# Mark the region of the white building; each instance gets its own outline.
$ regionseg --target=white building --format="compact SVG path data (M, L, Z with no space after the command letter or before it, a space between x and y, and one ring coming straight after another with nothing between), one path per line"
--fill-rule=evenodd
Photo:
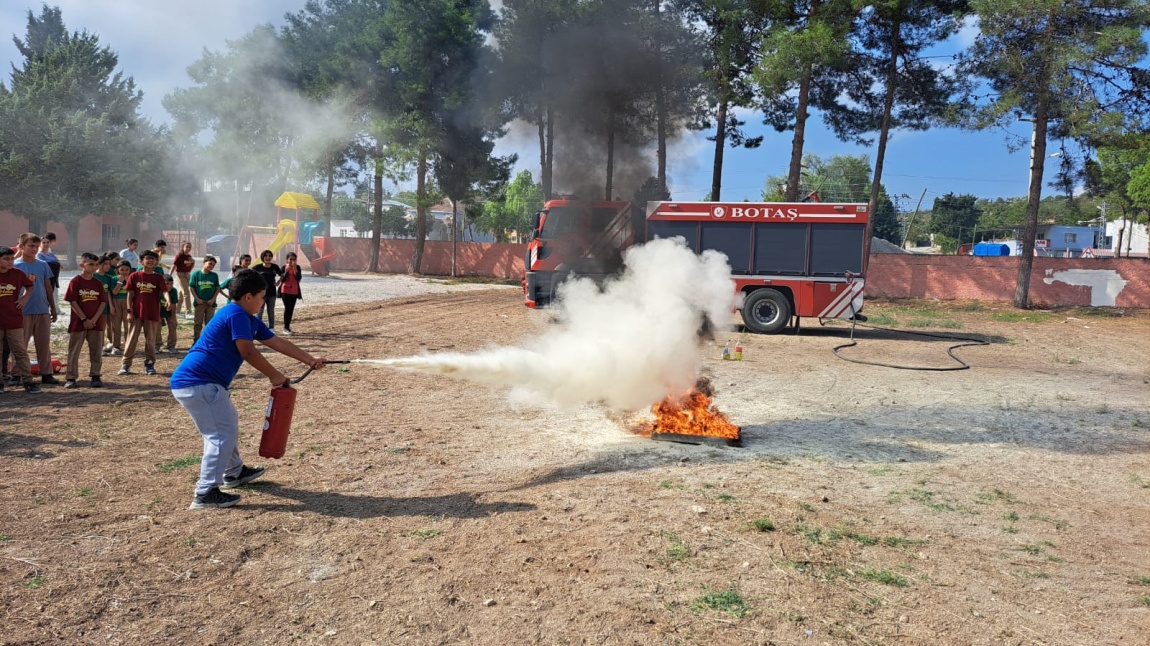
M1132 257L1146 257L1148 249L1148 234L1147 225L1120 220L1108 222L1106 226L1106 244L1104 248L1110 251L1112 255L1118 255L1115 248L1119 243L1119 233L1125 224L1125 231L1122 235L1122 256L1126 257L1128 249Z

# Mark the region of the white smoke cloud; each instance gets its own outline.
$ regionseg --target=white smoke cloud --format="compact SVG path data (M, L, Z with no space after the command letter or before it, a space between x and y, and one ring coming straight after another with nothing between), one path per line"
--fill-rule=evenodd
M728 328L735 294L726 257L715 250L695 255L681 238L661 239L627 250L623 275L600 288L587 278L570 281L561 288L556 305L561 324L521 347L505 347L472 354L452 353L387 360L387 365L407 370L444 374L496 386L510 387L512 399L525 403L542 399L562 405L600 403L616 411L634 411L651 405L670 394L683 394L693 387L700 367L698 334L705 318L714 329Z

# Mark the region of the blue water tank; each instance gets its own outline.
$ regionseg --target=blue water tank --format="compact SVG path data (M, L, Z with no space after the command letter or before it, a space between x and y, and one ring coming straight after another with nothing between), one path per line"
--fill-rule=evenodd
M981 242L974 245L971 255L978 256L1010 256L1010 246L1001 243Z

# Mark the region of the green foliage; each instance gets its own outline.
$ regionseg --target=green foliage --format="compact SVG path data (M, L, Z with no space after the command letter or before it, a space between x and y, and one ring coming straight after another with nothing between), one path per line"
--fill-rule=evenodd
M854 82L846 85L852 105L828 115L828 124L841 139L854 141L862 145L870 145L871 141L861 136L866 133L879 131L883 128L905 130L923 130L947 116L951 109L951 98L959 89L959 81L936 66L932 58L923 55L924 50L948 39L958 31L968 7L967 0L889 0L869 3L869 14L855 25L851 40L847 78ZM877 154L885 154L885 149L880 149Z
M101 45L98 37L85 31L67 32L59 8L43 7L38 17L28 10L26 38L14 40L24 59L12 72L10 87L0 86L0 207L41 222L49 217L64 222L75 241L79 220L90 213L117 212L137 213L158 211L170 180L160 133L138 113L142 95L132 79L116 71L118 57L109 47Z
M691 608L697 611L705 611L709 610L727 613L742 618L750 612L751 608L734 587L723 590L711 590L704 587L704 593L693 602Z
M727 0L678 0L671 5L680 10L686 23L703 26L697 38L686 36L677 39L679 46L673 50L686 64L680 66L681 74L672 95L697 108L690 127L694 129L713 129L717 152L728 146L735 147L756 148L762 144L763 136L751 137L743 128L745 121L738 116L737 108L752 108L760 96L754 83L750 82L751 75L760 60L759 36L771 21L764 2L731 2ZM722 159L716 158L713 169L711 191L704 201L715 201L721 199ZM693 73L694 59L683 54L697 49L706 52L700 75ZM701 78L702 87L696 87L691 78ZM703 96L703 101L693 102L696 96Z
M772 19L763 36L760 53L761 57L752 75L763 99L764 121L779 131L793 130L791 157L784 194L784 201L798 201L802 196L800 191L801 171L799 163L805 143L804 129L812 107L821 112L828 123L833 123L845 108L840 98L852 77L844 74L851 66L849 61L850 41L848 37L857 10L852 0L826 0L816 3L793 0L770 6L769 14Z
M955 241L964 242L971 241L974 228L977 224L981 214L976 204L977 198L973 195L956 195L952 192L935 199L931 214L930 224L932 233L941 234L949 241ZM948 253L953 253L954 249L944 249Z
M649 177L635 192L632 201L639 203L644 203L650 201L666 201L672 199L669 191L660 191L659 181L657 177Z
M836 155L824 160L813 153L803 157L803 165L806 170L799 188L802 195L813 194L822 202L852 202L861 203L870 201L871 169L867 156ZM902 226L898 219L893 203L883 187L879 196L873 216L874 223L873 235L897 244L902 244ZM785 199L786 185L786 176L773 176L768 178L761 196L764 201L778 201Z
M770 532L776 530L776 525L772 520L765 518L759 518L761 519L756 519L750 522L751 527L761 532Z
M910 584L906 578L888 570L883 570L871 568L859 570L858 574L860 578L895 587L908 587Z
M671 532L666 532L665 536L669 542L666 551L666 556L669 561L683 561L690 557L691 551L689 546L677 535Z
M985 88L972 83L965 123L974 128L1004 127L1024 116L1032 122L1031 159L1045 160L1049 138L1074 138L1088 147L1109 136L1112 131L1126 127L1142 130L1149 111L1144 96L1144 71L1139 65L1148 48L1142 37L1150 23L1150 6L1139 0L1057 3L1046 0L972 0L971 5L978 17L980 32L970 49L962 55L957 73L984 78ZM1042 164L1036 164L1029 191L1025 226L1020 236L1022 251L1014 300L1015 307L1027 308L1042 185ZM1074 184L1073 167L1065 157L1058 183L1065 189Z
M542 187L533 180L530 171L521 171L510 184L503 189L494 191L487 200L475 221L475 226L482 230L491 232L498 243L506 241L513 235L521 240L530 233L531 216L543 207L543 196Z
M813 154L808 154L803 157L804 174L799 189L802 197L814 192L821 202L867 202L869 198L871 166L866 155L835 155L826 159ZM785 198L786 176L772 176L767 179L762 195L763 201L778 201Z
M200 464L201 456L188 456L176 459L163 463L157 465L157 469L163 473L169 473L179 469Z
M876 203L875 210L871 217L873 225L873 236L893 243L900 246L903 238L903 229L896 212L893 202L883 189Z
M239 39L228 42L226 51L218 52L205 50L201 58L187 69L194 86L179 89L164 97L163 104L174 119L174 135L201 158L201 172L212 178L252 185L253 190L268 188L269 193L285 189L295 135L288 119L290 108L296 101L282 80L286 74L285 61L275 29L269 24L254 29ZM209 143L201 148L197 141L211 134Z

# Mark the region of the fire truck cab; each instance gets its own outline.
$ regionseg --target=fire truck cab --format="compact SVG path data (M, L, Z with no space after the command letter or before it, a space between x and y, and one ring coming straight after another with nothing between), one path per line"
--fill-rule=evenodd
M622 270L622 253L626 248L646 241L644 215L641 209L629 202L587 201L574 198L550 200L532 219L533 232L525 259L526 272L523 282L527 307L544 307L553 300L557 286L574 274L601 280Z
M793 321L797 327L800 317L865 319L861 314L863 304L865 236L868 217L868 205L808 202L796 203L649 202L645 212L629 202L580 202L576 200L549 201L537 216L535 232L525 260L527 271L523 283L528 307L549 304L559 283L574 274L603 278L621 269L623 249L657 237L682 237L697 254L712 248L728 256L736 291L742 298L739 310L747 330L768 334L779 333Z

